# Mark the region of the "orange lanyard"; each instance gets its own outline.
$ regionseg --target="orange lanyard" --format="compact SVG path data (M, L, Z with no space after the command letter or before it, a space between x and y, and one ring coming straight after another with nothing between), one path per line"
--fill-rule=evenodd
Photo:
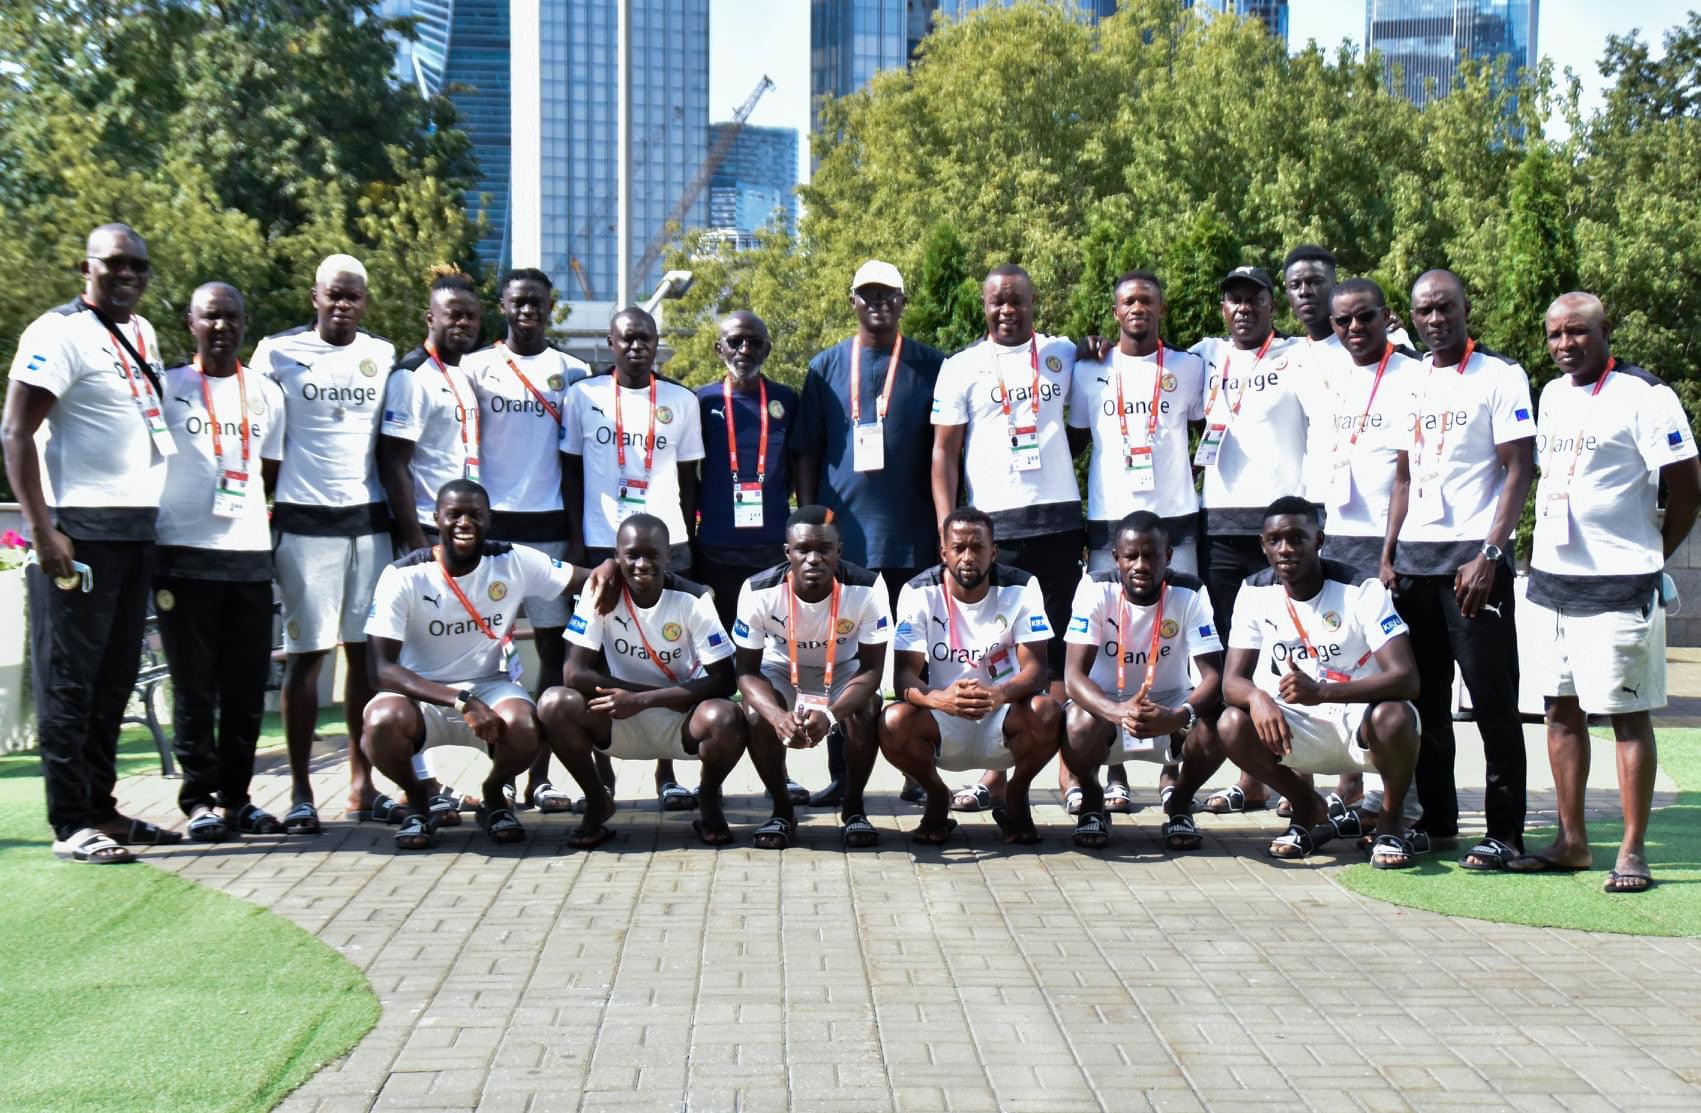
M152 403L154 397L151 381L133 371L125 351L125 347L116 331L109 329L115 340L120 340L115 346L125 379L137 404L145 407L147 403ZM139 326L133 325L136 352L141 359L146 360L147 354L144 339ZM142 380L142 386L139 391L136 382L139 376Z
M1568 488L1575 475L1576 470L1581 457L1584 441L1584 427L1586 423L1580 423L1577 435L1575 448L1567 475L1566 486ZM1606 368L1590 392L1590 399L1599 394L1605 382L1612 372L1616 363L1616 357L1609 357Z
M1413 452L1414 460L1421 460L1423 453L1423 445L1424 439L1422 429L1424 415L1421 408L1414 421ZM1463 375L1474 352L1475 344L1474 339L1468 339L1464 352L1455 369L1457 374ZM1436 458L1438 462L1443 454L1449 426L1445 417L1435 449ZM1437 368L1432 363L1429 378L1426 383L1423 408L1427 408L1430 382Z
M1037 431L1040 414L1040 394L1041 382L1037 349L1037 336L1030 336L1030 360L1032 371L1032 389L1031 398L1034 426ZM995 357L994 364L998 375L1000 387L1000 398L1003 415L1011 429L1015 429L1015 421L1010 400L1010 393Z
M512 630L506 633L499 638L493 631L487 620L476 610L460 587L444 562L442 554L443 545L434 546L434 553L445 583L467 613L486 637L504 647L511 642Z
M668 665L657 654L646 635L643 625L636 612L630 591L623 582L622 587L623 599L634 627L637 631L641 642L652 663L674 684L679 684L678 677ZM620 389L616 383L616 390Z
M613 382L615 437L617 452L617 461L620 473L624 476L626 459L622 410L623 387L616 376L611 376ZM644 460L644 475L646 479L653 469L657 399L657 378L652 371L649 384L649 418Z
M559 427L562 423L560 410L543 395L529 379L511 357L504 342L497 341L496 346L503 351L505 361L524 387L545 409Z
M1213 384L1205 409L1208 420L1219 390L1225 390L1232 361L1233 348L1231 343L1229 355L1225 357L1217 382ZM1246 374L1248 378L1255 372L1275 338L1275 334L1272 330L1256 353L1253 364ZM1230 418L1237 416L1243 402L1246 388L1243 382L1230 408Z
M732 379L730 374L723 379L723 400L730 467L732 481L735 486L739 483L740 468L736 439ZM765 484L765 466L769 440L769 415L765 379L758 373L759 409L759 448L757 468L757 482L760 487Z
M434 345L428 343L425 347L428 356L440 372L449 388L457 406L463 454L476 459L479 454L479 432L477 406L467 407L463 401L453 377L437 353Z
M1168 586L1165 582L1160 588L1160 592L1152 622L1152 633L1147 657L1144 681L1134 698L1137 702L1149 694L1154 681L1157 665ZM1125 681L1127 650L1126 635L1128 627L1129 613L1125 590L1118 588L1118 634L1116 672L1117 691L1119 696L1125 691Z
M1293 625L1299 636L1303 646L1310 655L1320 673L1326 667L1302 624L1291 598L1284 587L1284 601ZM1372 651L1368 650L1349 671L1348 675L1364 665L1372 655Z
M222 441L220 428L216 415L208 377L202 369L198 354L193 362L196 369L201 375L201 391L210 426L215 466L222 467ZM239 394L241 412L240 431L242 473L246 474L251 452L251 436L242 366L238 360L235 373Z
M1394 352L1394 346L1389 341L1378 365L1372 387L1362 412L1353 424L1353 430L1347 442L1346 448L1349 452L1354 448L1372 407L1388 364Z
M950 646L954 650L961 650L965 647L958 631L956 613L948 583L942 579L941 587L946 613L946 621ZM993 589L989 584L988 595L992 594Z
M1160 340L1156 353L1156 371L1147 421L1147 446L1151 445L1157 429L1161 389L1164 372L1164 346ZM1129 425L1124 407L1123 374L1122 368L1119 363L1116 370L1116 400L1121 432L1126 455L1132 456L1133 447L1129 439Z
M832 582L823 684L825 692L830 698L834 673L841 588L840 583L836 577ZM787 634L791 684L794 692L798 691L800 674L797 645L799 630L796 611L798 599L789 572L786 578L787 594Z
M896 337L889 360L885 382L877 408L877 419L883 422L889 409L890 399L899 366L899 360L903 344L903 338L900 332ZM851 341L850 388L851 418L853 426L860 423L860 354L861 346L858 338L853 337Z

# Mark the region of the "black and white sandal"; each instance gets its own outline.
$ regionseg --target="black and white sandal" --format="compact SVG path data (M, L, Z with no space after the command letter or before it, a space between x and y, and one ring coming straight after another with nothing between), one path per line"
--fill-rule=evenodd
M1271 842L1265 853L1270 857L1283 860L1298 860L1308 857L1316 851L1318 844L1312 831L1299 824L1290 824L1286 832Z
M847 848L866 848L878 845L880 838L880 833L873 825L866 814L857 814L846 819L841 828L843 845Z
M1377 869L1405 869L1414 865L1417 852L1407 838L1390 834L1379 834L1372 844L1370 855L1370 865Z
M1072 839L1075 846L1092 850L1103 849L1108 845L1111 823L1109 814L1100 812L1088 812L1080 815Z
M223 818L212 807L206 807L188 820L186 830L189 838L193 841L207 843L221 842L229 836L229 829Z
M658 796L662 811L681 811L694 810L699 806L696 794L689 789L675 782L667 782L658 787Z
M1074 816L1080 815L1083 807L1084 791L1077 787L1068 790L1065 795L1064 804L1066 814Z
M1167 815L1160 832L1167 850L1180 852L1196 850L1202 845L1202 838L1190 814L1181 813L1173 815Z
M775 816L763 823L752 832L752 844L758 848L776 850L786 849L790 845L796 825L794 821Z
M240 808L234 822L236 828L240 833L254 835L275 835L284 833L284 827L277 818L251 802Z
M543 814L553 814L570 812L573 808L573 801L570 794L558 788L548 781L543 781L531 787L529 794L529 804Z
M993 803L993 798L987 786L977 782L960 788L954 791L950 805L950 810L960 812L977 812L990 809Z
M52 851L56 857L89 864L119 864L134 861L134 857L128 849L116 840L92 827L78 829L64 840L55 840L52 845Z
M1129 785L1119 782L1110 782L1106 787L1104 794L1104 810L1108 813L1131 814L1137 809Z
M432 848L435 841L431 825L424 816L414 813L405 818L394 836L394 843L398 850L424 850Z
M501 845L517 843L525 840L526 832L513 810L507 807L500 807L488 811L481 807L476 814L477 821L482 831L494 842Z
M451 790L444 790L431 797L428 803L430 821L433 829L460 825L461 821L460 815L461 797Z
M1522 852L1515 847L1497 838L1490 836L1484 838L1470 849L1460 860L1461 867L1467 870L1477 872L1498 872L1505 871L1511 861L1520 856Z
M302 802L293 806L286 814L283 820L284 833L292 835L317 835L321 833L322 827L316 808L312 803ZM375 814L379 802L388 798L380 796L373 806Z

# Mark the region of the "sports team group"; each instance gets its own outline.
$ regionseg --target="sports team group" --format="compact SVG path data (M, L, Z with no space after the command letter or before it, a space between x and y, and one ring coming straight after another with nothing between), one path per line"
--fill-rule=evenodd
M659 808L687 812L703 844L733 842L721 786L747 753L773 808L748 838L776 850L796 840L798 807L836 807L845 848L879 844L864 793L881 756L904 775L916 844L947 844L963 811L989 810L1006 843L1036 844L1032 782L1054 760L1076 847L1105 848L1115 816L1136 810L1128 764L1158 765L1159 842L1177 854L1202 845L1196 815L1276 808L1289 822L1265 853L1299 860L1340 839L1392 870L1461 837L1453 711L1462 691L1482 741L1484 830L1459 846L1466 869L1539 873L1592 868L1584 816L1592 714L1612 724L1624 831L1606 889L1638 893L1654 883L1643 848L1657 761L1650 712L1665 706L1665 560L1686 537L1701 502L1701 463L1680 399L1658 376L1613 354L1608 309L1587 292L1558 297L1539 323L1557 374L1533 402L1527 371L1472 338L1468 290L1449 270L1426 271L1410 290L1411 339L1374 281L1339 277L1328 249L1297 246L1276 275L1244 265L1221 278L1222 335L1169 347L1162 275L1131 270L1105 291L1116 335L1075 340L1036 333L1034 282L1018 265L994 266L982 285L985 337L951 356L904 336L905 280L893 264L872 259L847 278L856 334L814 356L798 391L764 374L770 332L749 310L717 322L722 379L693 391L659 374L657 322L640 307L614 314L602 373L550 345L555 292L537 269L502 276L498 326L486 329L477 288L459 272L435 278L412 352L362 330L368 276L353 256L326 257L309 292L313 322L259 340L246 360L244 297L224 282L199 286L186 312L193 360L166 370L153 326L135 311L152 272L143 237L116 223L89 235L82 296L35 319L18 341L0 431L9 476L31 534L27 621L53 851L81 863L128 862L134 845L321 832L312 779L321 671L341 646L350 779L346 818L392 823L397 850L425 850L467 811L493 843L523 840L522 812L575 812L565 843L588 850L613 836L614 759L652 763ZM117 740L151 614L169 662L184 833L122 814L114 796ZM279 697L294 788L281 819L248 795L281 612L284 666ZM1542 695L1560 826L1548 846L1525 847L1526 763L1519 688ZM491 763L475 797L438 780L432 758L440 746L476 746ZM1535 523L1527 578L1515 577L1512 550L1533 486ZM812 793L787 768L822 748L829 782ZM1273 328L1284 301L1298 334ZM1515 609L1536 639L1518 646Z

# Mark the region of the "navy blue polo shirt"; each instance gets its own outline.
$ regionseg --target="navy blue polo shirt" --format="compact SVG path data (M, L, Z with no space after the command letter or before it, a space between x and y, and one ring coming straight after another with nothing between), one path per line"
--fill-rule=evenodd
M937 563L938 540L931 494L932 397L944 353L905 336L884 430L884 469L862 473L854 470L850 404L850 355L855 336L817 354L810 362L803 389L795 442L802 452L822 457L818 502L834 510L843 541L844 559L866 567L911 569ZM890 359L890 350L864 350L860 364L861 422L874 422Z
M765 376L768 406L769 440L764 482L763 526L738 530L734 525L732 490L722 380L696 388L705 454L702 459L697 544L711 558L738 562L736 553L714 551L758 549L770 556L784 540L784 524L790 513L791 463L788 455L797 451L792 438L800 407L798 392ZM760 437L760 393L734 391L732 396L741 483L757 480Z

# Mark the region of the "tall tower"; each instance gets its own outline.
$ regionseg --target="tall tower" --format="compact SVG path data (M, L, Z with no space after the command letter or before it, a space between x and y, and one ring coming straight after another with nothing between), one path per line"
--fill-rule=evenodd
M1460 57L1487 60L1510 56L1513 71L1531 66L1539 56L1537 42L1540 0L1366 0L1366 48L1381 52L1387 69L1390 89L1420 106L1449 92Z

